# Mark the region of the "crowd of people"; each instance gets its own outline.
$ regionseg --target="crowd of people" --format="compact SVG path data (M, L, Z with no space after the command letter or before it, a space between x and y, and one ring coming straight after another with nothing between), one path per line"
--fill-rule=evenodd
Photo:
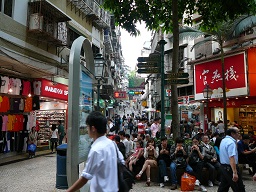
M106 140L107 137L113 140L122 156L120 160L133 172L136 179L140 180L145 173L146 177L146 186L150 186L151 182L151 172L153 168L158 168L159 175L157 175L160 187L165 187L165 182L170 182L171 186L171 190L176 190L179 179L177 173L177 169L181 169L196 177L195 185L199 187L202 191L207 191L202 175L203 168L208 169L209 179L207 182L208 187L218 186L218 191L228 191L230 187L235 191L240 192L245 190L238 164L248 164L252 168L251 173L253 176L253 180L256 180L256 171L255 167L256 159L256 139L253 133L245 134L240 134L239 128L235 126L228 128L224 134L217 131L210 135L208 130L205 134L200 127L193 136L195 129L181 126L184 131L183 136L176 138L173 143L166 137L158 138L157 133L159 133L161 120L157 117L150 123L143 118L134 123L133 115L128 118L122 118L123 122L120 123L117 119L122 119L117 115L112 122L111 118L106 119L107 126L104 127L105 121L103 116L96 112L88 116L86 122L89 127L89 135L94 141L88 157L87 163L83 172L82 176L68 191L75 191L92 178L91 186L95 188L102 187L109 187L106 181L99 180L105 173L108 169L108 158L112 159L111 153L113 153L115 146ZM116 186L118 183L116 176L112 174L111 187ZM117 173L113 169L117 161L111 161L112 165L112 169L111 173ZM133 127L129 129L128 122L133 122ZM101 155L104 155L104 161L101 160ZM169 166L170 172L166 171ZM127 119L127 125L124 123Z
M220 145L223 138L229 137L236 141L237 145L237 157L238 159L235 165L240 164L249 164L251 174L256 174L256 139L253 135L253 131L246 134L239 130L236 122L231 124L226 135L224 129L223 121L219 120L218 124L213 123L209 124L209 129L205 132L199 127L195 128L193 122L182 121L180 125L182 137L176 138L175 142L171 147L168 143L167 137L161 138L161 143L155 143L159 140L158 135L160 128L161 118L156 118L151 121L144 119L136 119L128 115L129 119L124 116L115 131L111 132L110 127L114 127L118 120L115 120L112 126L110 124L113 122L108 118L108 135L111 139L111 135L114 134L114 139L125 158L127 167L133 172L137 179L140 179L144 171L146 175L146 185L150 187L150 171L152 167L158 167L159 173L159 177L158 179L160 187L164 187L166 182L170 181L172 190L177 189L177 185L180 178L177 178L176 172L177 168L182 168L188 173L196 177L195 185L200 187L201 191L207 191L206 187L203 184L202 172L203 168L208 169L209 179L207 183L208 187L212 187L216 184L222 190L226 188L226 186L222 186L220 177L223 173L223 164L230 165L229 158L225 157L225 163L221 163L222 161L219 155L225 153L220 151ZM233 130L238 128L239 132L238 138L233 139L231 130ZM167 167L170 167L170 175L168 175ZM133 170L140 170L138 173ZM237 174L240 172L236 169ZM231 183L230 187L234 188ZM230 182L225 181L226 184ZM125 123L127 119L127 124Z

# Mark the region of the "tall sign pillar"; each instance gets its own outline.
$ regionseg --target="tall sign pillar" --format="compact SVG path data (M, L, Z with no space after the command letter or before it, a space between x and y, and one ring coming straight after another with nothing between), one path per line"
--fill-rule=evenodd
M79 164L86 161L89 152L91 141L88 135L87 128L85 124L85 120L87 116L92 110L92 101L93 91L92 86L95 82L94 71L94 59L91 45L89 41L81 36L73 42L70 52L69 63L69 81L68 88L69 86L68 99L68 129L67 133L68 138L67 145L67 159L66 166L68 186L71 186L79 177ZM80 56L82 47L83 47L85 60L86 60L86 67L80 63Z

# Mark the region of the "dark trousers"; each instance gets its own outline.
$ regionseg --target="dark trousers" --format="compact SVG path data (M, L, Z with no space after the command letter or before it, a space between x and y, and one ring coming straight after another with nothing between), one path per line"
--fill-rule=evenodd
M59 145L61 145L63 141L64 137L65 136L59 136Z
M58 139L56 138L51 138L50 142L51 140L51 150L53 153L54 144L55 146L55 151L57 148Z
M228 192L230 187L231 187L234 192L245 192L245 187L242 180L241 175L239 172L238 166L237 165L238 177L238 181L236 182L233 181L233 172L230 165L222 165L220 166L221 176L221 183L218 189L218 192Z
M217 176L220 176L220 164L217 160L216 162L207 162L206 161L205 166L209 171L209 180L213 182L214 182L216 178L220 178L215 176L219 175ZM216 175L216 171L217 171L217 175Z
M166 161L162 159L158 161L159 173L159 182L162 183L164 182L164 176L168 176L167 173L167 166L169 166L169 164L165 162Z
M244 155L239 155L238 161L240 162L238 163L245 164L249 164L249 166L253 168L253 174L255 174L256 172L256 153L250 153L252 154Z
M201 182L199 183L203 183L202 176L202 172L204 164L204 162L202 161L201 161L197 162L197 163L193 165L189 165L191 166L193 170L193 174L191 175L194 175L196 178L197 179Z

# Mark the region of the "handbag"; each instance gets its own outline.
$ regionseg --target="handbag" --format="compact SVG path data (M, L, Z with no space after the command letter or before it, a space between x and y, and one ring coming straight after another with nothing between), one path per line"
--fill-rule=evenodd
M187 174L189 173L184 173L181 178L181 191L193 191L195 187L195 183L196 179L194 176Z
M132 190L132 185L136 183L135 182L133 174L120 160L119 158L118 151L116 144L115 144L117 156L117 164L118 174L118 178L119 192L129 192L131 188Z
M33 152L37 151L36 150L36 145L34 144L29 144L28 147L28 151Z

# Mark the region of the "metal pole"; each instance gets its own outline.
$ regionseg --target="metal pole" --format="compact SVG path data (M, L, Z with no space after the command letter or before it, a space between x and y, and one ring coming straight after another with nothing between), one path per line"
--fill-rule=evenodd
M162 40L159 41L160 46L161 50L160 61L161 66L160 64L161 68L161 137L162 139L165 135L165 105L164 107L165 103L165 91L164 78L165 80L164 76L165 72L164 74L164 47L166 43L166 41L162 39Z
M97 88L97 109L95 110L100 111L99 101L100 97L100 79L98 79Z
M207 106L206 111L206 128L205 133L207 129L208 131L208 106L209 98L208 94L209 86L207 83L206 87L207 85L207 103L206 108Z

